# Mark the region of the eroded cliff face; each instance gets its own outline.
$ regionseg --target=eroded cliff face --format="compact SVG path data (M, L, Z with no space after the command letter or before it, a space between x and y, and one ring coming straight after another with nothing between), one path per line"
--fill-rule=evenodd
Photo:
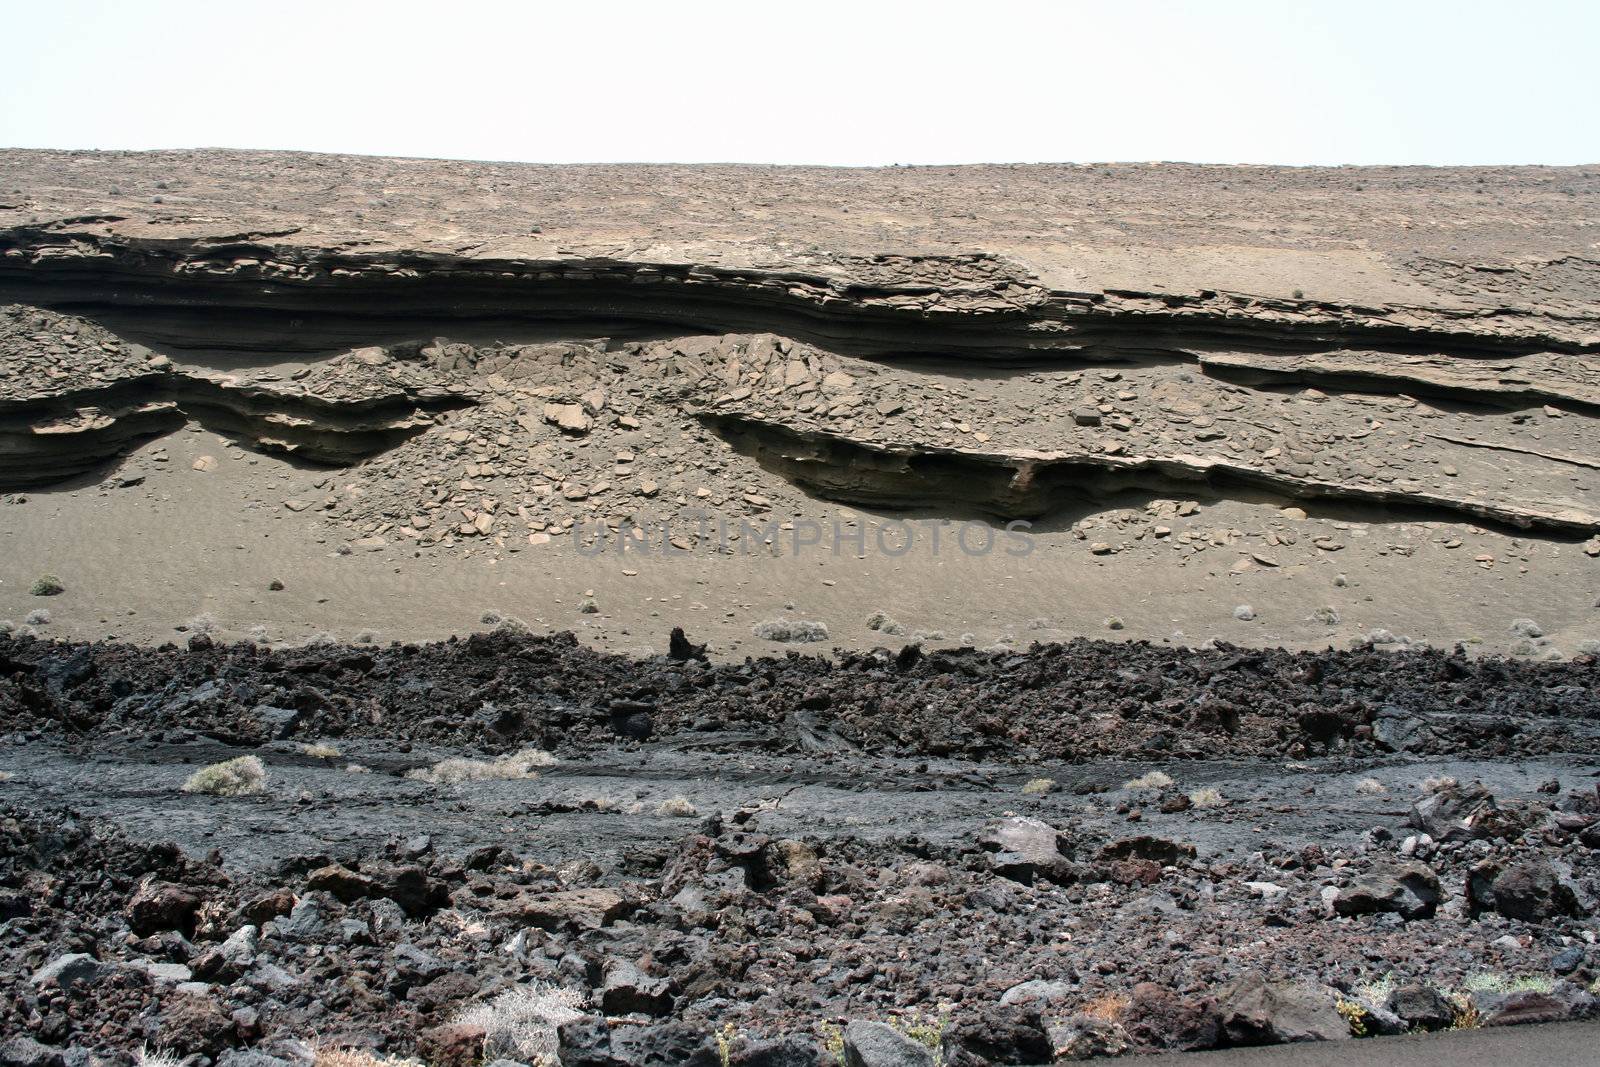
M1390 301L1337 251L1301 240L1337 268L1313 296L1207 287L1065 287L1061 246L1031 249L1017 220L991 228L992 248L967 248L922 226L910 252L868 251L856 224L820 228L845 246L729 240L726 217L706 222L719 239L686 244L679 223L649 216L657 242L550 241L534 232L525 248L480 219L448 236L388 208L370 220L357 210L342 240L313 207L245 205L211 185L148 202L39 183L0 207L0 296L19 302L0 316L6 382L0 391L0 485L36 487L111 469L127 446L192 421L309 463L359 468L360 504L323 507L364 535L451 544L456 538L558 536L586 518L636 523L643 508L729 506L756 514L803 511L806 495L868 506L1032 518L1128 492L1341 501L1382 514L1476 518L1580 540L1600 530L1592 436L1600 393L1600 263L1550 249L1556 230L1495 267L1385 252ZM662 430L695 425L755 463L688 490L683 453L663 443ZM1217 278L1241 274L1226 233L1183 249L1211 248ZM595 190L541 188L530 194L542 207L593 202ZM305 158L261 156L235 163L269 178ZM1105 240L1082 253L1113 281L1139 272L1107 267ZM1538 203L1539 183L1507 171L1500 178ZM446 471L464 444L475 454L464 479ZM1265 262L1284 250L1262 245L1244 255ZM1340 271L1357 300L1339 297Z

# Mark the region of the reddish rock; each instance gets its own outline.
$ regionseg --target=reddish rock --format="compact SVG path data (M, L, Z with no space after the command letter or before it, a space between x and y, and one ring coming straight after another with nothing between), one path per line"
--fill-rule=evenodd
M1121 1021L1129 1038L1145 1049L1160 1050L1193 1051L1212 1048L1216 1045L1220 1028L1214 1004L1210 999L1185 997L1161 985L1146 982L1135 985L1131 992L1129 1006Z
M479 1025L453 1023L422 1031L418 1036L417 1047L422 1058L434 1067L473 1067L482 1060L486 1033L485 1028Z
M191 994L179 994L163 1002L159 1012L159 1038L153 1044L181 1056L201 1054L213 1057L222 1050L237 1045L238 1041L234 1018L211 996Z
M188 934L193 934L196 914L202 903L201 896L182 886L157 880L148 875L139 885L126 908L126 917L132 931L142 936L170 930L178 930Z

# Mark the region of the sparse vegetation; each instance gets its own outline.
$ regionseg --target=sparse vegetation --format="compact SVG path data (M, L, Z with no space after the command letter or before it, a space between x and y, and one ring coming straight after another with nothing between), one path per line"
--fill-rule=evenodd
M176 629L193 634L209 635L217 631L219 627L218 621L212 613L201 613L194 616Z
M737 1031L732 1023L728 1022L715 1034L720 1067L730 1067L732 1047L734 1041L737 1036Z
M686 798L682 796L674 796L662 801L657 810L657 815L676 817L694 817L698 813L693 804Z
M842 1063L844 1054L844 1041L842 1028L832 1023L825 1023L820 1027L823 1047L834 1063Z
M1030 780L1022 786L1021 792L1025 795L1040 795L1052 792L1056 784L1053 779L1046 777L1038 777Z
M304 743L297 745L301 754L314 758L329 760L337 758L342 754L338 748L328 743L321 742L317 743Z
M1081 1011L1084 1015L1110 1023L1116 1023L1121 1020L1131 1003L1129 995L1118 992L1114 992L1099 996L1085 1004Z
M1193 807L1199 809L1212 809L1224 806L1226 802L1220 791L1211 787L1202 787L1189 793L1188 797Z
M34 609L28 613L24 620L26 625L31 626L48 625L51 621L52 617L50 611L46 609Z
M1124 620L1117 616L1111 616L1104 619L1104 624L1109 630L1118 631L1124 629L1125 625Z
M1357 792L1362 795L1379 796L1387 794L1388 790L1383 784L1373 777L1367 777L1360 780L1355 787Z
M1345 1020L1353 1037L1367 1037L1369 1033L1366 1022L1369 1012L1363 1005L1353 1000L1340 997L1336 999L1335 1008Z
M1312 620L1328 626L1337 626L1341 621L1340 613L1333 606L1323 606L1314 610L1311 616Z
M1527 992L1547 994L1554 990L1554 981L1546 975L1512 976L1497 972L1480 972L1469 976L1462 982L1462 991L1468 993L1509 994Z
M421 1062L415 1059L381 1056L362 1048L340 1048L318 1047L315 1052L314 1067L422 1067Z
M584 1001L581 994L565 988L538 983L503 992L490 1001L469 1007L456 1018L457 1023L481 1027L485 1030L484 1057L485 1061L504 1058L519 1060L533 1065L556 1064L558 1052L557 1030L564 1023L582 1017Z
M1172 786L1175 782L1170 776L1159 770L1152 770L1141 776L1127 781L1123 785L1124 790L1157 789L1164 789Z
M179 1067L182 1059L169 1051L157 1049L152 1051L147 1045L141 1047L134 1052L133 1058L135 1067Z
M35 580L30 589L31 595L40 597L55 596L64 592L65 588L60 579L53 574L46 573Z
M1483 1024L1482 1016L1469 993L1454 993L1447 997L1451 1005L1454 1017L1449 1029L1454 1030L1467 1030L1480 1028Z
M488 760L477 760L459 757L446 758L430 767L413 769L406 774L408 778L437 785L456 784L469 781L529 779L537 777L538 769L554 765L558 761L547 752L529 747L508 755Z
M928 1049L933 1054L934 1064L942 1066L944 1062L943 1038L950 1020L947 1014L942 1013L936 1016L913 1016L892 1025L907 1037Z
M805 620L768 620L756 624L752 631L755 637L770 641L790 643L807 643L828 640L829 631L826 625L820 622Z
M907 630L903 625L882 611L876 611L868 617L866 624L869 629L893 636L903 635Z
M182 787L183 791L208 795L229 797L255 794L263 791L268 777L265 766L258 757L252 755L235 758L199 769L186 780Z
M1253 608L1249 605L1238 605L1233 610L1233 614L1234 618L1240 621L1251 621L1255 619L1256 614Z
M1384 1006L1398 983L1392 971L1387 971L1378 979L1357 985L1353 991L1357 1000L1362 1004L1370 1008Z

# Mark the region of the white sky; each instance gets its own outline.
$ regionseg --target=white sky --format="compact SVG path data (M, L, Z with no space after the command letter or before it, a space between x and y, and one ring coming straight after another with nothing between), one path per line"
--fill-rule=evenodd
M1582 163L1600 161L1600 5L1596 0L1318 0L1114 0L1039 2L817 0L489 2L485 0L270 0L0 0L7 49L0 63L0 146L110 149L215 146L547 162L610 161L868 164L963 162L1159 160L1278 163Z

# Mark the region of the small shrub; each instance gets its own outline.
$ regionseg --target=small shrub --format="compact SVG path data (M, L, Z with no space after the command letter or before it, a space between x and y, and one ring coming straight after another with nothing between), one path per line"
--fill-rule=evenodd
M720 1067L730 1067L733 1043L738 1033L732 1022L727 1022L715 1035Z
M32 585L30 591L33 596L43 597L59 595L66 589L57 576L47 573L39 577Z
M324 743L302 743L298 747L301 754L314 758L329 760L337 758L341 755L340 749L330 744Z
M1109 630L1118 631L1124 629L1125 625L1124 621L1121 617L1115 616L1111 616L1104 619L1104 624Z
M905 634L905 627L884 612L878 610L868 617L866 624L869 629L893 636L899 636Z
M424 1067L419 1061L412 1059L381 1056L366 1049L358 1048L318 1048L315 1052L314 1067Z
M1368 777L1359 781L1355 788L1360 795L1379 796L1387 794L1388 790L1381 782L1374 778Z
M657 809L657 814L662 816L683 817L693 817L697 814L697 810L689 800L682 796L674 796L663 801Z
M1451 1030L1468 1030L1482 1028L1483 1018L1469 994L1461 993L1454 993L1447 998L1451 1005L1454 1017L1450 1027Z
M218 629L218 620L210 613L201 613L189 619L177 629L195 634L210 635Z
M1127 790L1152 789L1164 789L1173 785L1174 781L1170 776L1159 770L1151 770L1142 776L1126 781L1122 787Z
M536 748L525 748L515 753L490 760L478 760L456 757L445 759L428 768L416 768L407 773L408 778L437 785L456 784L468 781L529 779L537 777L537 769L554 765L558 761L547 752Z
M1339 613L1333 606L1324 606L1316 609L1312 614L1312 620L1328 626L1337 626L1342 619Z
M1548 994L1554 990L1554 981L1546 975L1511 976L1496 972L1483 972L1468 976L1462 984L1463 991L1469 993L1509 994L1526 992Z
M16 624L11 620L0 620L0 634L9 634L13 632L17 629Z
M1022 786L1021 792L1025 795L1042 795L1052 792L1056 784L1053 779L1046 777L1038 777L1030 780Z
M935 1017L914 1016L896 1026L906 1037L922 1045L935 1054L936 1062L942 1062L944 1033L949 1023L949 1016L941 1014Z
M1256 616L1254 609L1249 605L1238 605L1233 610L1233 617L1240 621L1252 621Z
M172 1052L161 1050L152 1050L143 1045L133 1053L134 1067L178 1067L183 1060Z
M597 602L592 598L586 598L580 603L579 608L580 613L589 614L594 614L599 613L599 608Z
M821 1027L822 1044L824 1049L832 1058L833 1063L844 1063L844 1041L842 1028L832 1023L824 1023Z
M1226 802L1219 790L1211 787L1204 787L1192 791L1188 796L1193 807L1199 809L1210 809L1222 807Z
M485 1061L497 1059L513 1059L532 1064L554 1063L558 1054L557 1030L562 1024L583 1017L583 1000L580 993L540 983L506 991L487 1002L469 1007L456 1018L457 1024L482 1027L485 1032L483 1051Z
M251 755L236 758L202 768L194 772L181 787L186 792L228 797L247 795L263 792L267 779L267 772L262 762L258 757Z
M29 612L25 619L25 623L30 626L47 625L51 622L52 617L50 612L46 609L36 609Z
M1340 997L1336 1000L1335 1008L1345 1020L1350 1030L1352 1036L1359 1038L1368 1036L1366 1020L1369 1013L1360 1003Z
M820 622L805 620L768 620L755 625L752 631L755 637L770 641L790 643L808 643L828 640L829 634L827 626Z
M1536 639L1544 636L1544 631L1538 623L1529 618L1517 618L1510 623L1509 630L1514 636L1532 639Z
M1130 996L1122 993L1108 993L1096 998L1085 1005L1080 1013L1108 1023L1119 1023L1131 1004Z
M354 638L355 642L361 644L371 644L375 643L377 639L377 632L369 629L365 629L357 632Z

